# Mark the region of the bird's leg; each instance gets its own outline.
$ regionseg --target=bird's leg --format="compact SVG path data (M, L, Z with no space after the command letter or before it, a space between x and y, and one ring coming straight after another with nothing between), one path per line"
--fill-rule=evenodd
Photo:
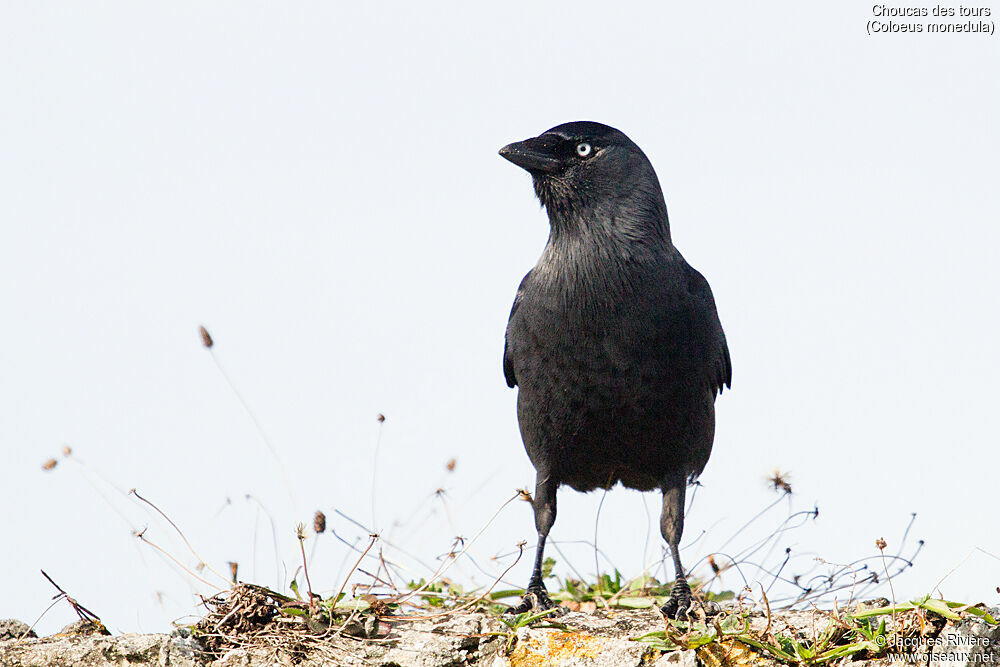
M681 620L685 617L691 605L692 598L690 588L687 582L679 554L679 544L683 529L685 493L686 489L686 479L682 478L678 480L673 480L663 487L663 501L661 519L661 532L670 549L675 569L675 578L670 597L661 609L668 618Z
M548 595L543 582L542 573L544 547L546 539L556 517L556 491L558 484L549 472L538 471L536 479L536 487L533 505L534 515L538 538L534 567L524 596L520 604L507 610L508 614L518 614L533 610L542 611L557 607Z

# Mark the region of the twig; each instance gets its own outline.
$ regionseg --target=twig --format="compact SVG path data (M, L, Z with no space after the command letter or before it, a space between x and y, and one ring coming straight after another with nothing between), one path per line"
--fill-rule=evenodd
M98 616L81 605L56 583L44 570L40 570L41 574L59 591L50 604L27 629L17 639L15 643L22 641L33 629L42 618L57 604L64 599L70 604L74 611L82 621L101 624L101 620Z
M65 598L77 614L80 619L84 621L95 622L100 622L100 618L95 614L84 607L59 586L52 579L44 570L40 570L41 574L60 592L54 599L58 600L60 597Z
M234 605L232 609L215 625L214 631L222 636L221 627L238 611L242 610L243 602L241 600L238 604Z

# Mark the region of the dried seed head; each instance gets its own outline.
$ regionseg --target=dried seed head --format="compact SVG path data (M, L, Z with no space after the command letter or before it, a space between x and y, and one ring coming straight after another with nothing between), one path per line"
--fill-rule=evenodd
M238 575L238 563L233 561L229 561L228 564L230 569L232 580L234 584L238 582L237 573Z
M54 459L47 459L42 465L42 469L46 471L52 470L56 467L58 462Z
M306 533L304 525L302 522L296 524L296 533L297 539L302 540L306 539Z
M887 544L884 538L880 537L875 541L876 547L880 550L884 550L887 546Z
M313 524L314 532L318 534L324 533L326 529L326 518L325 514L321 511L317 510L314 516L314 522Z
M388 610L388 605L382 600L370 594L362 597L369 603L369 611L377 618L387 615Z
M787 494L792 494L792 488L789 482L789 475L776 468L768 479L768 480L776 491L780 490Z
M386 419L386 418L383 413L378 413L376 418L379 423L383 423Z
M200 333L204 347L209 348L213 348L214 342L211 336L208 331L204 326L200 326Z
M446 467L447 472L452 472L455 470L456 464L456 459L452 458L447 461L445 468Z
M64 445L61 450L63 456L69 456L72 454L72 450L70 446L66 445Z
M718 575L720 571L719 567L715 561L714 556L710 554L708 557L708 562L714 574Z

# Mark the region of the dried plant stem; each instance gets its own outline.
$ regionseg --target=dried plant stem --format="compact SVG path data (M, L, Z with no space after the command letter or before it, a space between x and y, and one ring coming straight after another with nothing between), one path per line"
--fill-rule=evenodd
M762 634L766 637L770 631L772 624L772 616L770 604L765 590L761 584L762 597L765 604L767 620L767 624Z
M198 563L206 568L213 574L228 584L232 581L218 572L213 568L200 556L187 539L183 532L180 529L164 512L153 503L139 494L136 489L132 488L129 493L133 495L141 501L152 508L164 519L169 523L171 527L175 530L194 557L198 560Z
M403 577L402 573L406 573L413 577L418 577L420 573L404 564L387 558L383 558L386 564L394 568L397 572L397 576ZM352 550L359 553L363 550L357 545L361 538L356 538L353 543L349 541L337 533L335 529L329 529L334 538ZM348 560L350 554L346 554L338 569L338 575ZM387 546L392 546L379 535L379 541ZM432 569L421 562L427 570ZM397 549L407 556L407 552Z
M333 599L333 605L336 605L345 589L347 584L354 572L379 538L375 534L371 535L369 544L361 554L345 578L338 592Z
M758 519L765 514L771 509L782 502L785 496L781 496L769 504L749 520L726 540L719 549L720 551L725 548L748 527L754 523Z
M98 616L80 604L55 582L44 570L40 570L41 574L57 589L58 595L54 598L55 600L66 599L81 620L88 621L100 621Z
M190 576L218 591L222 591L222 588L205 579L187 567L168 552L156 544L144 537L144 532L138 532L134 534L136 538L153 548L166 557Z
M80 473L83 478L105 503L117 514L121 517L131 530L136 530L136 527L128 516L117 506L112 502L108 495L103 492L94 479L95 477L102 482L110 487L123 496L127 496L129 494L122 489L94 467L88 464L71 453L64 456L73 462L79 469Z
M413 596L418 594L424 590L441 576L463 555L469 550L472 545L493 522L500 513L511 503L521 497L519 492L512 496L500 506L478 532L474 535L472 539L466 542L465 546L462 551L456 554L453 552L449 553L449 559L443 562L443 564L425 584L396 601L401 604Z
M891 575L889 574L884 552L885 547L887 546L883 538L879 538L876 543L876 544L879 549L884 570L890 588L890 592L892 596L892 601L893 607L892 618L893 630L896 630L896 613L895 609L896 601Z
M316 550L318 543L318 535L314 536L314 537L308 558L308 562L312 562L314 558Z
M454 609L428 615L402 616L393 617L390 621L405 620L420 620L429 619L456 613L464 610L474 605L487 597L498 584L520 560L523 554L523 543L518 545L519 551L517 556L514 561L498 576L494 580L484 593L471 601Z
M648 549L652 531L652 517L648 505L648 495L644 493L640 494L640 495L646 517L646 530L642 555L642 563L645 563L648 557ZM643 568L642 574L644 575L648 569L648 566Z
M585 581L586 577L577 569L573 563L564 553L561 549L559 541L552 541L551 545L562 560L561 561L569 567L579 581ZM658 560L662 562L662 558Z
M401 604L412 597L422 593L443 574L447 567L457 556L455 550L461 538L456 538L452 545L452 549L441 562L438 567L424 585L410 592L396 601Z
M238 389L216 356L213 347L207 347L214 364L240 403L251 420L259 436L268 449L278 466L279 471L296 514L298 513L296 496L285 466L277 451L247 401Z
M308 571L307 561L304 547L305 531L303 525L299 524L296 532L298 541L300 546L304 575L306 580L309 599L309 604L311 610L314 605L314 596Z
M274 518L270 511L257 497L250 494L245 494L244 500L251 501L256 504L256 510L254 522L253 543L253 559L252 564L253 572L253 576L256 577L257 569L257 553L258 527L259 517L261 512L265 515L269 522L271 528L272 544L275 566L275 576L274 583L277 588L281 588L283 581L280 568L281 563L278 534Z
M961 560L961 561L950 570L933 586L931 590L940 593L939 586L960 568L977 552L981 553L996 560L1000 560L1000 557L978 546L974 546Z
M57 596L50 604L36 619L29 627L15 642L15 644L24 639L34 628L41 619L57 604L62 600L61 596Z
M372 528L373 531L378 531L376 516L376 492L377 470L378 456L380 448L385 420L380 413L378 423L378 428L372 463L372 478L370 490L370 496Z
M377 558L378 564L375 574L367 573L373 579L373 583L368 586L369 593L373 589L376 583L379 583L386 587L392 589L397 596L400 592L398 588L392 580L391 572L383 554L383 543L380 541ZM388 581L384 580L378 576L384 571ZM359 567L359 571L366 572L363 570Z
M604 600L599 561L598 536L599 519L604 502L610 489L610 485L606 485L600 501L598 507L595 517L594 532L594 552L596 579L599 599L607 606L607 602Z
M374 583L366 587L370 591L375 587L374 584L380 584L385 587L395 590L398 594L398 590L392 583L385 580L380 577L375 573L370 572L358 566L357 571L369 577L371 577Z
M379 539L383 544L400 553L411 558L419 564L429 570L433 569L430 565L425 562L415 554L403 548L397 544L383 537L380 532ZM370 534L374 533L375 531L338 509L334 508L332 512L361 529ZM386 562L402 570L413 573L411 569L403 566L399 563L386 559Z

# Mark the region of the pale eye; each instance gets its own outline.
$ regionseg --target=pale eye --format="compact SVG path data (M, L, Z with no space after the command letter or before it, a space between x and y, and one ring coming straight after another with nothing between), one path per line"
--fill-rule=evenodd
M576 150L577 154L581 157L586 157L590 155L592 151L592 148L590 144L585 142L577 145Z

